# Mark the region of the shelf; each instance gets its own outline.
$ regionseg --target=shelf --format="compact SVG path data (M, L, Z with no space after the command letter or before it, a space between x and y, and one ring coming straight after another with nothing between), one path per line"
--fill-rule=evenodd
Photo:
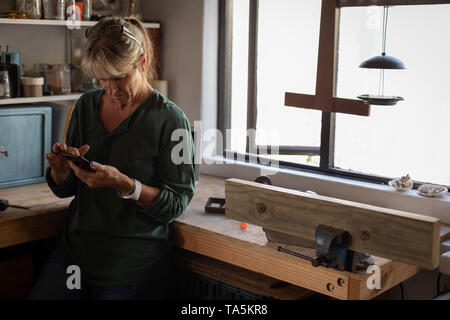
M65 95L45 96L39 97L23 98L1 99L0 100L0 106L10 105L25 104L30 103L49 102L64 101L77 100L81 97L82 93L74 93Z
M57 20L35 19L16 19L0 18L0 24L24 25L30 25L53 26L66 26L71 29L79 27L88 27L93 26L99 21L81 21L61 20ZM144 23L145 28L160 28L160 23Z

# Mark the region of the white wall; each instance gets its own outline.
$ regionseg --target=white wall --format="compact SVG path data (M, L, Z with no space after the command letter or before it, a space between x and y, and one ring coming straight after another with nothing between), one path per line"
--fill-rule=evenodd
M202 84L203 38L203 26L204 0L190 0L186 1L180 0L149 0L143 2L141 8L145 20L155 20L161 22L161 51L162 79L169 81L169 98L179 106L186 114L192 124L197 120L201 120Z

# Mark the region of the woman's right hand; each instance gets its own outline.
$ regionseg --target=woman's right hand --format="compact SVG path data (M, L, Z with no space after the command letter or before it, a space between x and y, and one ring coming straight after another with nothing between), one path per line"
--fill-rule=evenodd
M56 185L61 185L68 177L70 173L71 169L69 165L68 160L62 155L64 154L79 155L83 156L87 153L89 149L89 145L84 145L79 148L70 147L65 144L55 143L52 148L53 153L46 154L46 158L51 168L51 176Z

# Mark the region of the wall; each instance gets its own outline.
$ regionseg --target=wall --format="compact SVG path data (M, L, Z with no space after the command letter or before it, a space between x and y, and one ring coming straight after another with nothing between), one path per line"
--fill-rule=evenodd
M22 64L25 64L25 70L31 69L33 65L38 63L59 64L66 62L65 47L66 49L65 32L65 28L61 27L24 25L0 25L0 31L1 37L0 44L4 52L9 44L9 51L21 53L21 58ZM35 52L38 47L40 52Z
M202 92L201 88L202 82L202 60L203 54L202 50L203 14L203 0L191 0L187 1L173 0L166 0L162 1L154 0L149 0L142 3L141 9L146 21L157 21L161 22L161 52L162 78L169 81L169 98L177 104L186 114L192 125L195 120L201 120L201 110Z

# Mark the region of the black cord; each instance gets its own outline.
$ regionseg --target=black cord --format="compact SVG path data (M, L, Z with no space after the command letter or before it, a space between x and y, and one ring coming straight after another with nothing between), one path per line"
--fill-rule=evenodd
M401 300L405 300L404 288L403 283L400 283L399 286L400 286L401 294Z
M437 293L435 297L432 299L434 299L441 295L446 294L450 292L450 289L444 290L445 291L440 291L440 281L442 274L440 271L437 279Z

